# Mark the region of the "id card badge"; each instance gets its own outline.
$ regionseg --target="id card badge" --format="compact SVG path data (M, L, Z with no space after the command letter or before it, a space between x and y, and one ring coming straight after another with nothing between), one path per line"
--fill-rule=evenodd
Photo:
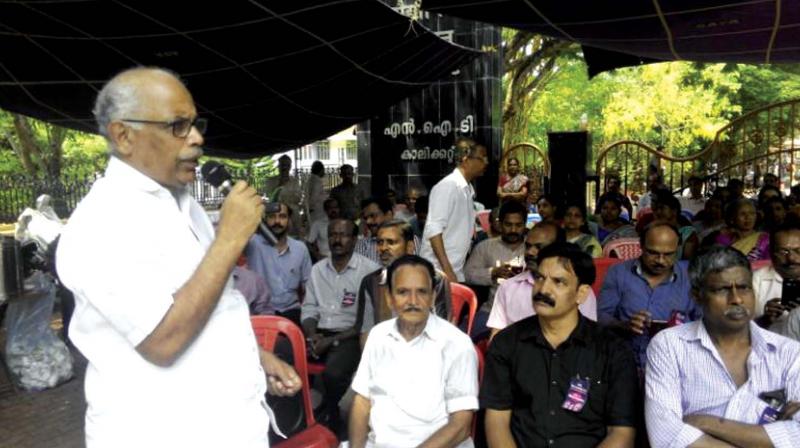
M351 306L356 303L355 302L357 297L355 293L344 290L342 299L341 304L342 307L347 307Z
M577 376L570 381L570 386L565 399L562 405L562 408L572 412L580 412L585 405L588 399L588 394L590 383L588 378L582 379L578 376Z
M768 405L764 410L760 416L758 424L763 425L775 422L779 419L780 413L778 410Z

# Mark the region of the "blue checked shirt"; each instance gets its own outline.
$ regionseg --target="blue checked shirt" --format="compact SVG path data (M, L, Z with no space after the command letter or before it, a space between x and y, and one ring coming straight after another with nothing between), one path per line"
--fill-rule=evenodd
M650 442L653 448L689 446L704 434L698 429L683 422L684 415L705 414L749 424L757 424L768 404L758 397L761 393L784 389L788 401L800 401L800 343L760 328L751 322L751 352L747 360L748 380L739 389L734 383L702 322L697 321L662 331L653 338L647 351L645 415ZM764 428L775 448L791 448L800 445L800 415L796 414L791 420L765 424Z

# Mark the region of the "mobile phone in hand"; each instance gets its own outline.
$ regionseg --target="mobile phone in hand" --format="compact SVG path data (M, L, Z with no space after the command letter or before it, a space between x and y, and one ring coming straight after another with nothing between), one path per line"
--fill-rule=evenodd
M783 279L782 287L781 304L785 307L792 308L800 304L800 280L787 279Z

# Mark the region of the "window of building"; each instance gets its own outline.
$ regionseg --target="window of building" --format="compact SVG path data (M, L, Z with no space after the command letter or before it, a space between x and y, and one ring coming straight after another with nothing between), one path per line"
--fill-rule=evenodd
M349 160L353 160L357 159L357 144L356 140L347 140L346 143L346 158Z
M329 141L325 140L323 141L319 141L315 143L316 151L316 160L330 160L330 145Z

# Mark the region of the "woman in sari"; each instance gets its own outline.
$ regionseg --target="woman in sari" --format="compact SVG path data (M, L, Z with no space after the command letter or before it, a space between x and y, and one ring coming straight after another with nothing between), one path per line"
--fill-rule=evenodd
M725 222L723 214L724 205L723 200L720 196L714 195L706 201L703 210L696 215L693 224L697 232L698 239L702 242L709 235L720 230L725 226Z
M565 230L567 241L577 245L585 252L594 258L598 258L602 257L602 248L599 242L591 233L587 225L586 213L585 208L577 204L571 204L566 206L563 222L563 227Z
M622 207L620 201L616 197L607 196L600 205L601 209L597 238L603 246L616 239L623 238L637 238L638 236L633 226L620 218Z
M726 219L727 227L721 230L714 241L719 245L730 246L745 254L750 261L769 259L769 233L755 230L757 215L755 206L750 199L738 199L729 204L726 209Z
M509 157L506 163L506 174L501 176L498 184L497 193L498 199L501 204L509 200L516 200L524 203L528 190L527 186L528 182L528 178L520 173L520 165L518 160L513 157Z

